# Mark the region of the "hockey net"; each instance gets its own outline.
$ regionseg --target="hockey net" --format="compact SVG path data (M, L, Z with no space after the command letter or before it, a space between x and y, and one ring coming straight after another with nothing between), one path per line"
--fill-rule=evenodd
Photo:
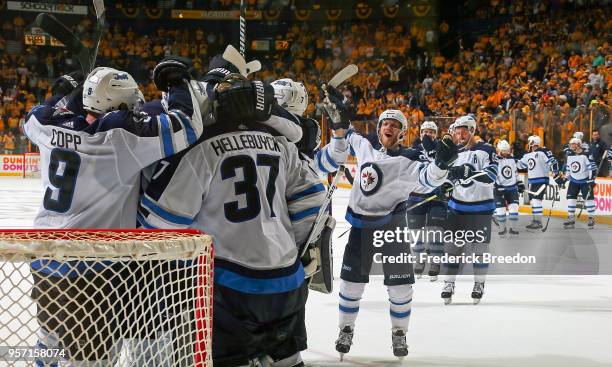
M0 365L17 366L32 365L111 366L211 366L213 266L212 238L197 231L111 230L0 230Z

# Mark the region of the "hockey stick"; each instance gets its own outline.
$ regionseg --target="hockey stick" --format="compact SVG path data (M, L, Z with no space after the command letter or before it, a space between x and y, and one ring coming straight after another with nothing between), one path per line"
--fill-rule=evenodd
M523 191L529 193L531 195L536 196L542 193L547 186L549 184L545 184L537 190L539 191L534 192L526 189Z
M339 165L338 169L333 179L328 188L324 201L319 210L316 217L312 228L302 251L300 257L303 257L307 250L310 244L319 236L326 222L322 220L327 210L327 207L331 201L332 196L336 188L342 172L344 172L344 165Z
M81 67L84 77L88 74L91 69L91 61L89 49L76 37L72 31L68 28L54 16L52 14L44 13L39 13L33 24L37 27L41 28L64 44L69 51L76 56L77 60Z
M236 48L231 45L228 45L225 50L223 54L223 58L227 61L234 65L242 76L246 77L250 74L257 71L261 70L261 63L257 60L253 60L247 63L244 57Z
M239 43L240 53L244 59L245 58L246 46L246 5L245 0L240 0L240 5L239 28Z
M91 69L95 68L96 61L99 47L102 36L105 31L107 26L105 19L105 8L103 0L93 0L93 4L95 9L97 24L96 22L95 37L94 35L95 44L94 48L91 54L91 61L90 65Z
M452 191L457 185L461 184L465 184L476 178L488 174L484 171L481 171L464 180L460 180L451 187L447 189L444 193L445 194L446 194ZM440 196L436 194L428 197L422 201L413 205L409 207L406 211L409 211L418 207L425 204L426 203L434 200Z
M332 77L327 84L335 88L336 88L340 85L345 81L358 73L358 67L354 64L349 64Z
M541 230L542 232L546 232L547 229L551 218L554 205L557 200L556 195L556 189L555 192L552 194L554 195L551 207L549 210L549 214L545 225Z

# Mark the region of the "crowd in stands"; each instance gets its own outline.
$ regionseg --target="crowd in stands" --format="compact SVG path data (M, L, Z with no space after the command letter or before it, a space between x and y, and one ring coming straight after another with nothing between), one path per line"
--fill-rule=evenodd
M513 140L522 141L528 134L555 135L555 143L565 144L574 131L583 130L590 111L596 110L594 128L609 122L612 99L612 51L608 42L612 24L610 8L576 1L569 10L562 0L526 1L490 0L487 7L478 8L472 16L476 20L499 19L493 27L474 36L457 37L458 53L451 57L442 55L436 41L453 26L444 20L431 24L415 22L352 22L345 25L333 23L325 25L295 22L279 38L289 40L290 49L261 57L265 67L256 77L271 81L285 76L304 81L309 91L310 103L306 113L316 118L322 114L318 85L348 63L358 63L360 72L343 92L354 100L357 120L374 120L379 113L388 108L402 109L410 121L409 139L417 136L419 123L429 117L446 126L459 114L474 113L479 123L479 137L492 143L501 138L508 139L510 130L517 130ZM50 95L50 85L57 76L77 68L76 61L69 54L50 47L23 46L20 54L5 53L7 41L23 41L25 22L18 14L3 22L0 37L0 151L15 149L5 142L9 134L19 143L19 126L29 109ZM205 71L209 58L223 49L229 41L223 33L207 32L203 27L172 29L161 26L150 34L138 33L124 24L115 23L100 43L98 63L130 72L141 83L146 99L158 98L159 94L151 81L151 70L164 55L175 54L192 58L198 71ZM82 40L90 46L94 27L90 18L84 18L75 29Z

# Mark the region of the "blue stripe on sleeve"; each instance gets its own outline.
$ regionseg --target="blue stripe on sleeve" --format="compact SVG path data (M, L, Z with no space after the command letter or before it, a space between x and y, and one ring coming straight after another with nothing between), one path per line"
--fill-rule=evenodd
M166 114L160 114L159 118L161 130L162 143L164 152L164 158L175 154L172 142L172 135L169 124L168 117Z
M178 110L176 111L172 111L179 119L185 129L187 137L188 142L189 146L195 143L197 139L196 134L191 124L190 120L182 111Z
M172 223L184 225L189 225L193 222L192 218L176 215L168 212L158 206L150 200L143 196L141 202L145 206L154 213L163 219Z
M291 202L315 193L325 191L325 188L321 183L314 185L305 190L302 191L294 194L286 200L289 202Z
M337 169L339 166L331 157L328 151L328 149L325 149L325 157L330 164L334 169Z
M318 207L313 207L296 213L294 214L290 214L290 220L293 222L298 221L307 217L311 215L316 215L319 211L320 210L320 206L316 206Z

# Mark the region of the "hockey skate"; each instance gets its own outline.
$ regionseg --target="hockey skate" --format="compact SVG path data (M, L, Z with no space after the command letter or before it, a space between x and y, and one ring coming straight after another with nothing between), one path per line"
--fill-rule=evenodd
M473 300L474 305L480 303L484 293L484 282L475 282L473 290L471 294L471 296Z
M574 229L575 227L575 220L573 219L569 219L563 223L563 228L566 229Z
M518 235L519 233L519 231L513 228L510 228L509 230L509 234L512 235Z
M405 330L401 329L393 329L392 332L392 344L393 352L394 356L398 357L401 359L407 355L408 355L408 347L406 341L406 335Z
M589 217L587 225L588 227L588 229L593 229L595 224L594 218L593 217Z
M437 281L439 273L440 273L440 264L436 263L432 263L431 262L430 267L428 274L430 278L430 281L433 282Z
M343 327L340 331L338 339L336 341L336 349L340 354L340 359L342 362L344 354L348 353L352 344L352 341L354 333L354 328L348 325Z
M534 219L530 224L525 227L529 230L540 230L543 228L542 224L540 220L536 220Z
M443 299L445 305L451 304L452 300L452 295L454 294L455 290L455 286L454 282L445 281L445 285L444 286L441 294L441 298Z
M502 227L498 233L499 236L502 237L506 235L507 234L507 230L506 227Z

